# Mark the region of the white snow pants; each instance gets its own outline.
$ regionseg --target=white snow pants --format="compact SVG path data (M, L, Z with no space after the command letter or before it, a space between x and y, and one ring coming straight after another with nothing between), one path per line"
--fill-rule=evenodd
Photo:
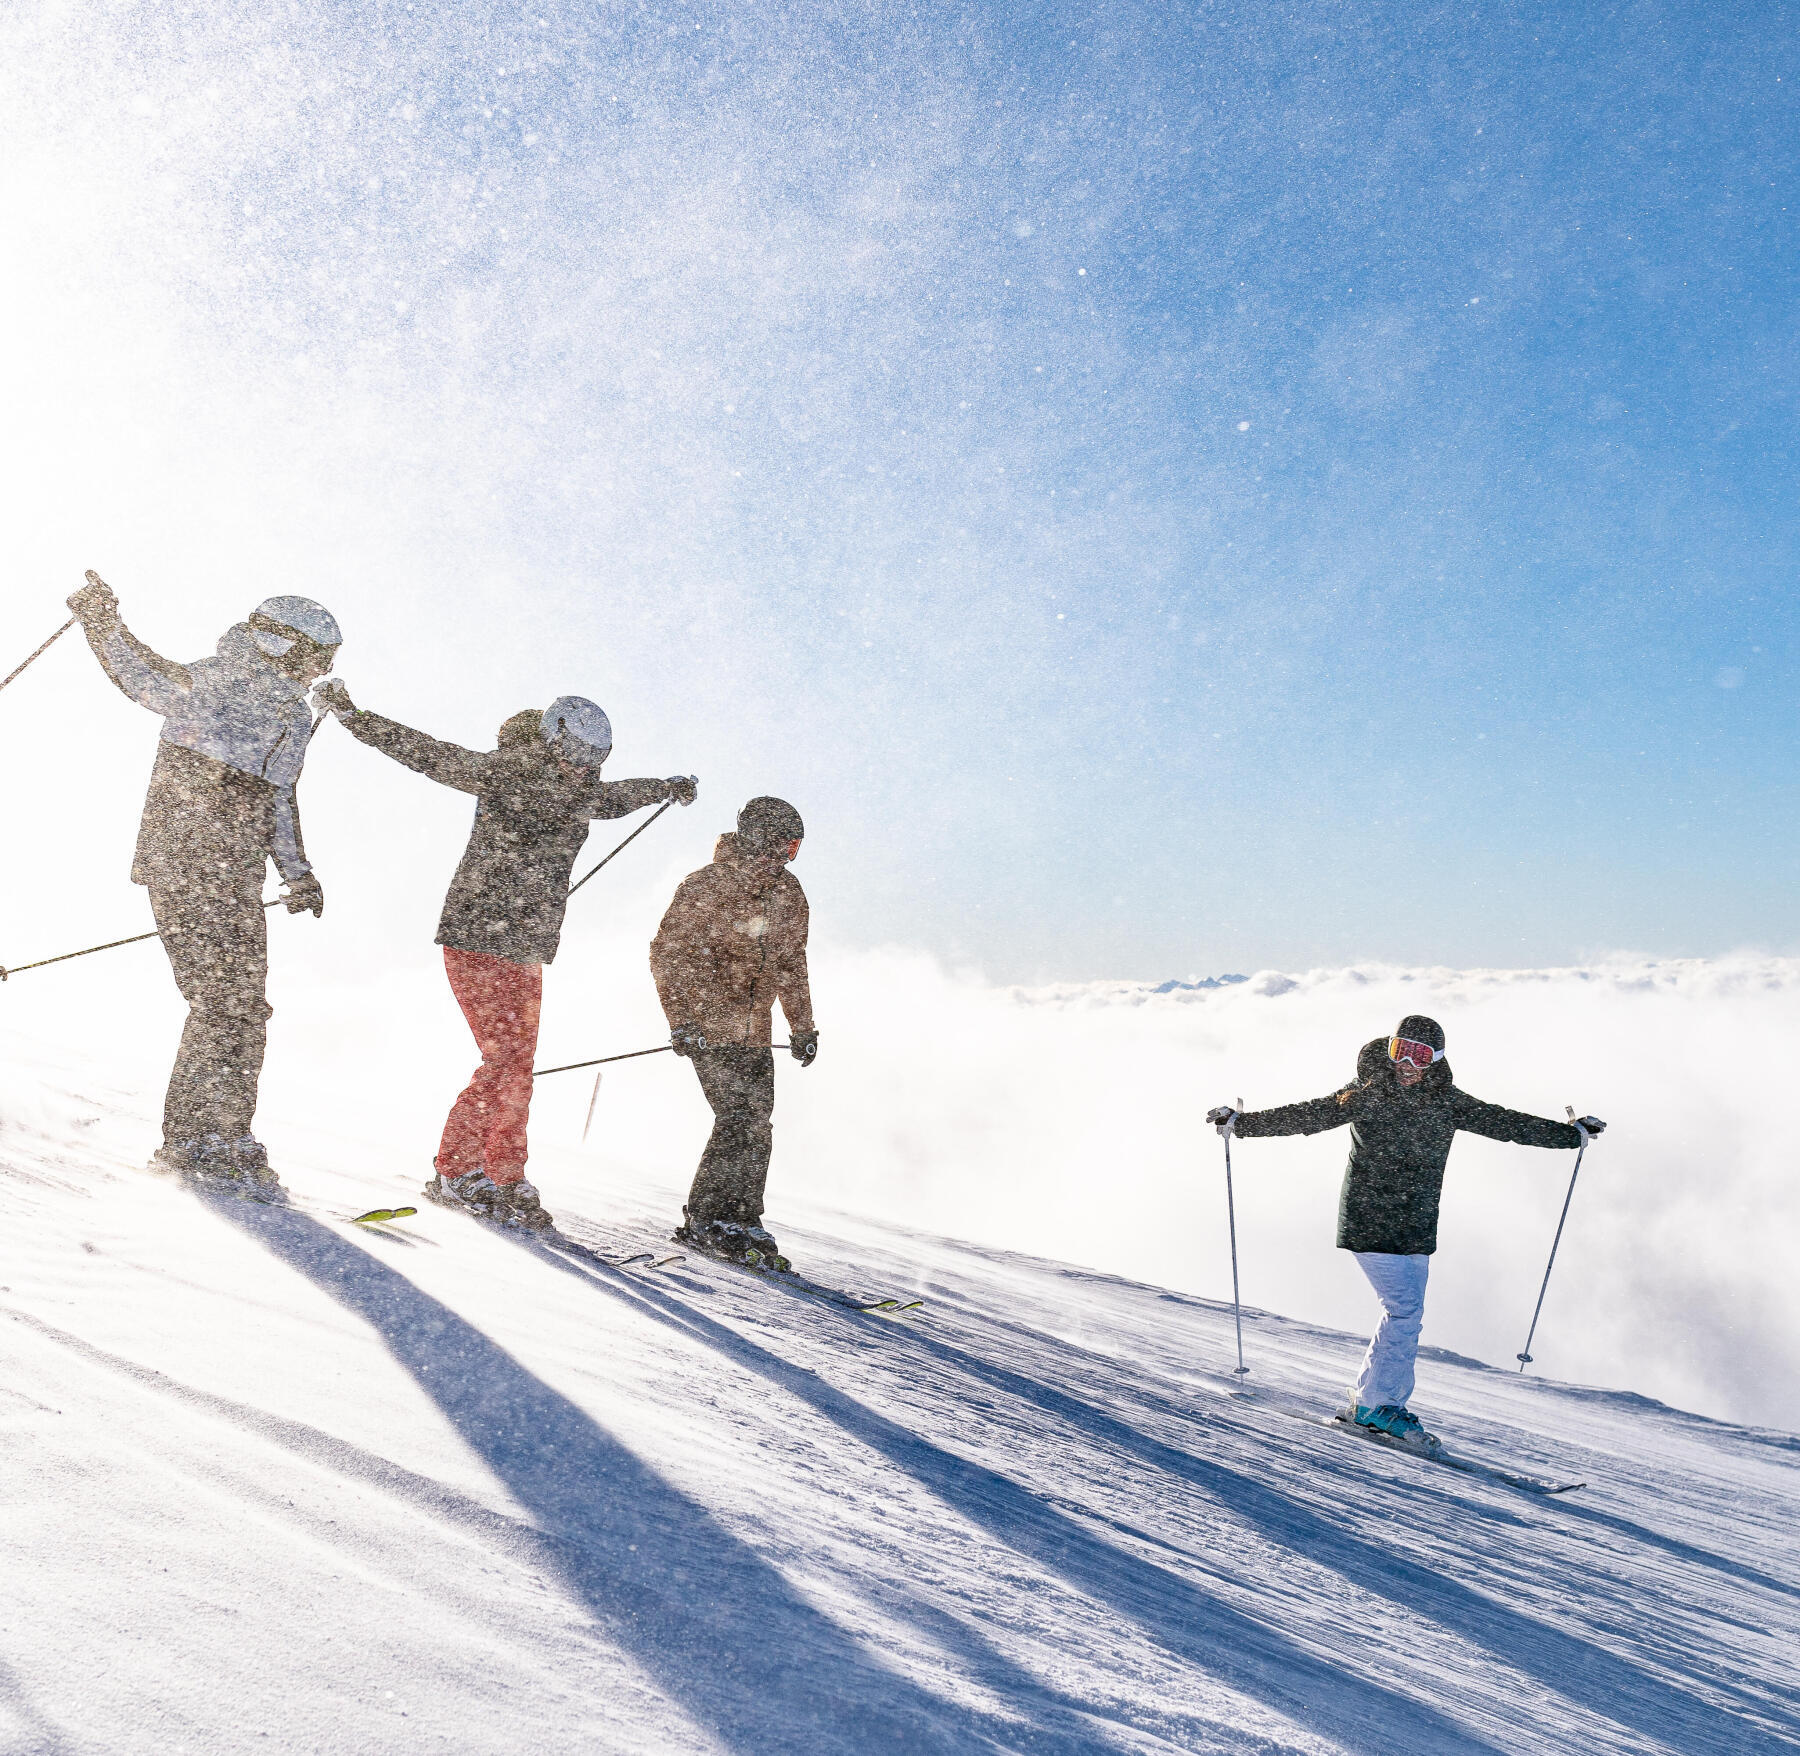
M1382 1303L1383 1315L1368 1346L1354 1389L1356 1402L1365 1407L1406 1404L1414 1390L1416 1352L1421 1329L1430 1257L1424 1254L1352 1253Z

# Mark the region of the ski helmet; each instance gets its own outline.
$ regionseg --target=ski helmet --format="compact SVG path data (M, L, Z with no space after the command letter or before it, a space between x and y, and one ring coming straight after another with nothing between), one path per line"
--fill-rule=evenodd
M542 736L566 760L597 768L604 763L612 748L612 732L608 716L596 703L581 697L565 696L556 699L542 715Z
M740 811L737 818L737 833L740 844L751 853L772 853L787 844L805 838L804 824L797 809L784 800L770 796L760 796L750 800Z
M265 600L252 613L248 622L260 650L273 658L283 657L299 640L305 640L329 653L335 652L343 640L341 628L329 611L315 601L300 596L278 596Z

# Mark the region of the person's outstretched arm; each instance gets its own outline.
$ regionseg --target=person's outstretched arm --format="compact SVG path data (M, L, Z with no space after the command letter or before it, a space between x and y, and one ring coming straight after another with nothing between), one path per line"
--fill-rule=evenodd
M586 802L587 814L593 820L610 820L631 814L648 806L674 799L685 805L693 803L697 789L691 777L676 776L665 779L641 778L596 782Z
M1457 1128L1502 1142L1544 1148L1574 1150L1582 1143L1582 1131L1576 1125L1509 1109L1474 1098L1457 1088L1456 1095L1455 1121Z
M1260 1111L1236 1113L1231 1131L1240 1138L1311 1135L1345 1125L1354 1119L1356 1087L1350 1086L1326 1096Z
M117 596L90 570L88 584L69 597L68 606L82 622L84 637L108 677L128 698L150 710L165 716L175 711L192 687L191 674L182 666L161 656L131 633L120 620Z
M344 684L334 679L315 688L314 696L321 707L334 714L354 737L414 771L447 786L470 793L481 793L492 762L492 754L472 751L450 742L439 740L379 714L355 707Z

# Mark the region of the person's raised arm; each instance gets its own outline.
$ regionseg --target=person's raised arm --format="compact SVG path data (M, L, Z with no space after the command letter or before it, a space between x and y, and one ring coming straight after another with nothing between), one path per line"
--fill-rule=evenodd
M175 711L192 686L191 674L182 666L160 656L135 636L121 622L116 594L91 569L87 575L88 583L68 598L68 607L81 620L85 638L109 679L131 700L163 716Z
M472 751L448 741L439 740L379 714L355 707L343 682L332 679L315 687L314 698L320 707L333 714L354 737L414 771L451 788L475 794L482 791L493 762L493 754Z

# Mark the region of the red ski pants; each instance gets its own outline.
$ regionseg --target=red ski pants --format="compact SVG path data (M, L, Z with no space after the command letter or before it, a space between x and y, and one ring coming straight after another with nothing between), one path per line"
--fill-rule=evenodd
M444 947L444 961L449 982L480 1049L483 1061L449 1113L435 1163L439 1174L450 1179L480 1168L496 1184L520 1181L528 1157L527 1130L533 1082L532 1071L538 1037L543 965L518 963L489 954Z

